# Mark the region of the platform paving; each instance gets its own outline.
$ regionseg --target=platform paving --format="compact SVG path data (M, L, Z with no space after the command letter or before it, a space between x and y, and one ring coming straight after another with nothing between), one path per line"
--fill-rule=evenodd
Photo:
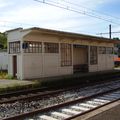
M86 77L91 78L96 76L100 77L100 76L104 77L106 75L119 74L120 76L120 69L116 69L112 70L109 70L105 71L107 70L103 71L92 72L88 72L84 73L84 72L67 75L64 75L52 77L47 77L35 79L35 80L45 81L58 80L64 80L69 79L67 80L72 79L76 78L74 79L79 78L77 79L81 78L85 78ZM34 80L34 79L30 79L33 80Z
M93 111L80 116L73 119L71 120L120 120L120 99L119 101L112 103L98 109Z
M25 86L35 84L35 82L31 81L17 80L12 80L0 79L0 91L2 89L6 90L5 89L19 86Z

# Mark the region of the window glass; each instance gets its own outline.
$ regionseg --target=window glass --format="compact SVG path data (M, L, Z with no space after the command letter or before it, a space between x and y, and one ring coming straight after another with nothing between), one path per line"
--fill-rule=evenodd
M107 47L106 49L106 53L109 54L113 54L113 48L111 47Z
M20 53L20 41L15 41L17 42L9 42L9 54Z
M45 53L59 53L59 44L57 43L46 43L48 42L44 43L44 47Z
M99 54L106 54L106 47L99 47Z
M40 42L26 41L28 42L24 42L22 47L23 47L25 53L41 53L42 51L42 43Z

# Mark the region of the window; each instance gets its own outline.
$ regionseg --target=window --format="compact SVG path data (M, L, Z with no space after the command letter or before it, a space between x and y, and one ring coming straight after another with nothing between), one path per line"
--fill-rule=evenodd
M61 66L71 66L72 64L72 49L71 44L69 44L61 43Z
M106 54L106 47L99 47L99 54Z
M113 54L113 48L111 47L107 47L106 50L106 54Z
M27 41L28 42L24 42L22 46L22 48L23 48L25 53L41 53L42 51L42 43L41 42L37 42Z
M95 46L90 46L90 64L92 65L97 64L97 47Z
M16 53L20 53L20 41L15 41L17 42L9 42L9 53L12 54Z
M113 54L113 48L111 47L99 47L99 54Z
M48 42L44 43L44 47L45 53L58 53L59 51L59 44L57 43L46 43Z

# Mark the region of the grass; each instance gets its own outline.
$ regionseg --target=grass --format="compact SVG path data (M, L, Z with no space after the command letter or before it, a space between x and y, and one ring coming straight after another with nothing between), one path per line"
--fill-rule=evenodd
M36 81L27 81L15 80L13 76L9 75L8 73L4 71L0 71L0 94L3 93L14 91L16 91L28 89L36 88L41 87L41 83Z
M41 84L35 81L34 82L32 81L27 81L13 80L12 81L6 80L0 80L0 94L3 93L11 92L16 91L30 89L41 87Z
M0 71L0 79L14 79L13 76L9 75L7 72Z

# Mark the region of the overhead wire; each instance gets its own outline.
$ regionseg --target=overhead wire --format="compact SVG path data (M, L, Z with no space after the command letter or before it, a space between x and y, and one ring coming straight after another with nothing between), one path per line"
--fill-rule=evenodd
M86 15L90 17L92 17L106 21L111 23L119 25L118 24L120 25L120 24L113 21L109 19L103 18L100 16L96 16L98 15L91 14L87 11L83 10L80 11L72 8L70 6L66 6L65 5L63 6L59 6L64 4L59 3L59 0L57 2L51 1L50 0L48 1L50 2L46 2L49 0L46 1L47 0L41 0L43 1L39 0L33 0L35 1L50 5L64 9L75 12L81 14ZM74 5L78 7L80 7L93 11L97 13L100 13L101 15L101 13L95 10L82 6L68 1L64 0L61 0L64 2L69 4ZM31 26L37 26L35 25L26 23L22 23L10 21L3 20L5 21L1 20L0 21L0 22L11 23L22 25ZM106 15L112 17L113 17L117 19L119 19L114 16Z
M39 0L33 0L37 2L38 2L52 6L60 8L74 12L84 15L91 17L97 18L98 19L103 20L107 22L115 24L120 25L120 23L118 23L114 21L111 19L100 17L102 16L95 15L92 13L91 15L91 13L87 11L74 9L70 6L61 4L61 3L56 2L48 0L41 0L43 1ZM71 2L70 4L72 4Z
M64 1L66 3L79 7L86 9L99 14L104 15L108 17L111 17L118 20L119 18L120 20L120 17L114 16L107 13L96 10L89 8L85 6L79 4L79 5L75 3L64 0L61 1Z
M60 3L60 1L58 0L57 2L50 0L34 0L34 1L46 4L52 6L56 7L70 11L80 14L95 18L106 21L107 22L111 23L115 25L120 25L120 23L118 23L112 20L114 19L118 19L118 18L120 19L119 17L112 16L105 13L102 13L98 11L94 10L90 8L88 8L78 4L64 0L61 1L65 2L63 3L70 4L68 5L67 5ZM16 22L12 21L0 20L0 22L2 22L12 24L16 24L20 26L39 26L37 25L36 25L25 23ZM81 10L74 8L70 6L69 7L69 5L74 5L75 6L80 8L80 7L85 9L87 10ZM95 14L95 13L102 14L100 15L105 15L107 18L108 16L112 18L112 19L105 18L101 16ZM10 27L9 25L3 25L4 28L4 26L8 26ZM12 27L14 26L10 26Z

